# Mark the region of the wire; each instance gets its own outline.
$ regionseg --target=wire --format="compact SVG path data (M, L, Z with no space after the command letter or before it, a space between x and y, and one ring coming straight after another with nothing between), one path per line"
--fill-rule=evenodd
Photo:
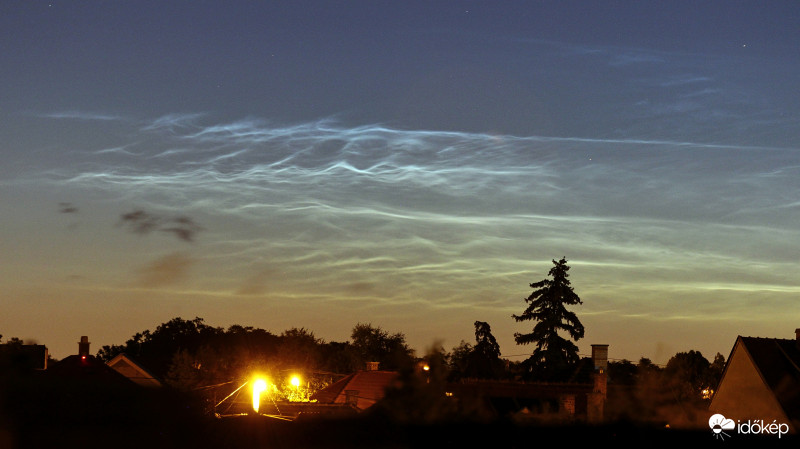
M214 408L218 407L221 403L225 401L233 395L237 393L245 386L250 382L246 381L236 389L223 399L216 404ZM227 382L230 383L232 382Z
M533 355L533 353L523 353L519 354L502 355L500 356L506 358L519 357L528 357ZM623 358L607 358L608 361L612 361L617 362L627 361L632 362L631 360ZM666 367L666 364L657 364L651 362L651 365L661 367ZM591 357L591 354L583 354L579 353L578 355L581 357Z

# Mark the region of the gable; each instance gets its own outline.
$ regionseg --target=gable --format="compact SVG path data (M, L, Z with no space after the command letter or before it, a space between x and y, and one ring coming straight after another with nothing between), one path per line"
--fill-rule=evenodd
M142 367L124 354L119 354L107 363L107 365L130 380L141 386L150 387L157 387L161 386L161 382L156 379L153 375L148 372Z
M770 422L774 419L780 422L790 422L787 416L772 390L766 382L750 353L739 336L734 346L716 393L709 407L711 413L719 413L730 419L737 420L762 420Z

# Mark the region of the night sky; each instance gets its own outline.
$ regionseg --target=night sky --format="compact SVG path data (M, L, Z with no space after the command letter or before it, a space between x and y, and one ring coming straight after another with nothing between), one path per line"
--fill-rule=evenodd
M592 342L610 344L610 358L666 360L678 351L699 350L710 360L717 351L727 357L737 335L792 338L800 323L800 143L800 6L797 2L481 1L0 1L0 334L45 343L57 359L75 353L80 335L89 335L93 352L176 317L203 317L211 326L249 325L277 332L303 326L327 341L346 341L354 324L365 322L404 334L419 354L437 341L447 349L474 338L473 321L488 321L505 355L517 360L534 348L514 345L513 332L529 332L533 323L515 323L511 315L523 312L530 284L546 277L554 259L568 258L573 286L585 304L573 308L587 329L579 350L589 355Z

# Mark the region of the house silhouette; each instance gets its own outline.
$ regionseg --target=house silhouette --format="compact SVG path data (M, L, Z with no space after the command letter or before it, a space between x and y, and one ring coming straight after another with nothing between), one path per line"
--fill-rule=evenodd
M765 423L785 423L789 425L790 433L796 433L800 427L800 329L795 329L796 339L767 338L738 336L735 342L716 391L709 406L710 412L720 414L735 421L761 420Z

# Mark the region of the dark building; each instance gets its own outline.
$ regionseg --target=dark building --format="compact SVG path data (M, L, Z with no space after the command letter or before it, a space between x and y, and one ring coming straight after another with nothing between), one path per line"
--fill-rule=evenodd
M311 399L324 404L335 404L348 405L360 411L367 409L383 398L387 388L398 380L398 371L381 371L377 362L370 362L366 364L366 369L351 374L312 395Z
M99 359L90 354L90 343L87 336L82 336L79 345L78 354L69 356L55 363L48 369L47 377L64 381L68 380L81 383L94 384L98 386L112 384L125 386L129 386L134 383Z
M580 420L594 423L603 422L607 395L608 344L593 344L592 349L591 367L588 382L531 382L492 380L472 380L466 379L448 385L449 394L460 401L482 406L486 412L496 416L511 416L523 420L561 420L565 421Z
M795 329L795 339L762 338L738 336L725 366L722 377L709 407L711 412L720 414L735 421L762 420L766 423L778 422L788 424L792 433L797 433L800 428L800 329Z
M46 346L34 344L29 345L23 344L2 344L0 347L0 365L21 370L46 370L48 366L49 352Z

